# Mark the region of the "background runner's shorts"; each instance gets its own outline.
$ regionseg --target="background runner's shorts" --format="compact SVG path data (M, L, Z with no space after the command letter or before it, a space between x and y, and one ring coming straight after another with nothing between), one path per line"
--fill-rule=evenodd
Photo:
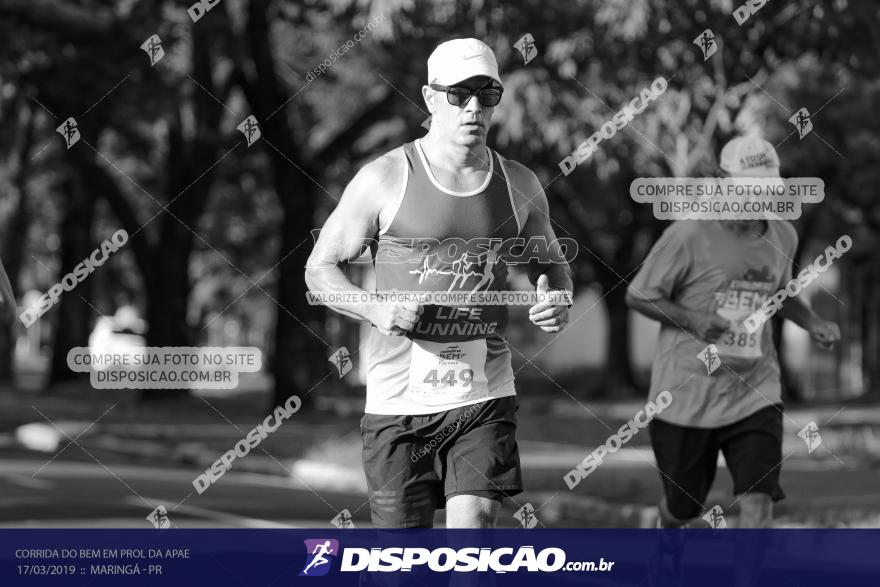
M700 515L715 476L719 450L721 450L734 482L734 494L761 493L770 495L774 502L784 499L785 495L779 483L782 455L782 405L774 405L762 409L741 420L719 428L701 428L680 426L653 418L649 425L651 441L665 491L669 512L680 520L695 518Z
M383 528L431 527L433 522L434 511L445 507L445 500L455 494L473 494L490 497L512 496L522 492L521 470L517 444L515 439L517 399L512 395L427 415L387 415L365 414L361 421L361 431L363 442L363 461L370 497L373 525Z

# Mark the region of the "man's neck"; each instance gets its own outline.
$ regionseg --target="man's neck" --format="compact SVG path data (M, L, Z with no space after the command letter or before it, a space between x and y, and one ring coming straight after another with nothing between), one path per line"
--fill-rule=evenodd
M489 160L486 145L482 143L469 146L459 145L447 140L443 140L429 133L421 141L422 148L432 166L454 173L461 173L487 171L489 167Z

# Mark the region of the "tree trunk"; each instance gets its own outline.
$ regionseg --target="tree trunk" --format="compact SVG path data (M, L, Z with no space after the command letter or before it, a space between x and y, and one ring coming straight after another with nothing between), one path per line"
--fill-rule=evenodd
M62 292L57 308L50 310L48 315L53 319L53 339L49 386L78 378L76 374L67 367L67 354L72 347L87 346L93 312L90 306L92 287L89 275L71 290ZM60 280L93 251L95 246L91 235L95 209L95 199L89 190L84 189L83 179L79 171L73 168L64 183L63 193L67 203L65 214L60 227L61 239L61 263L59 271L53 282Z
M630 311L625 302L626 284L622 283L606 294L605 301L609 318L609 329L607 339L607 354L605 381L606 397L614 398L634 396L637 388L634 378L630 358L631 354L630 341Z
M167 211L162 212L160 235L144 273L148 292L147 313L148 327L147 346L191 346L196 342L193 329L188 320L188 305L191 289L189 265L194 247L199 218L203 212L215 177L213 169L218 157L218 143L224 139L218 132L225 109L217 100L223 101L228 95L218 90L213 80L211 53L212 40L206 27L194 27L192 53L193 75L202 87L194 89L192 105L196 132L192 139L186 140L179 108L171 121L169 135L169 148L166 166L169 204ZM188 395L190 389L143 390L140 397L144 400L163 399ZM218 11L213 18L218 18L224 14Z
M271 50L271 39L266 12L269 3L253 0L248 4L248 21L246 27L246 42L256 75L249 79L242 70L240 76L244 92L259 121L265 144L261 145L269 155L273 171L273 186L284 211L278 282L274 357L271 368L274 379L274 390L271 409L295 393L303 399L303 410L312 404L304 394L321 381L329 367L326 360L330 353L329 345L322 338L324 308L308 305L305 295L304 269L311 248L308 242L301 244L313 228L315 204L319 196L313 178L319 175L309 169L294 138L294 131L283 108L275 110L290 97L278 78Z
M880 262L873 260L869 260L864 263L869 266L867 271L868 279L859 286L864 288L863 306L860 315L865 318L862 328L862 372L865 379L866 394L875 399L880 398L880 363L876 360L880 353L880 306L876 303L880 296Z
M28 210L27 184L30 168L30 152L33 144L34 126L33 108L27 108L22 143L18 153L18 161L14 182L17 200L9 222L6 227L0 255L14 292L17 290L18 279L21 269L29 221ZM13 367L15 340L15 332L12 324L6 325L0 324L0 383L10 383L13 378Z
M10 221L6 229L5 240L2 252L3 263L14 292L17 292L17 285L22 263L23 251L29 221L28 217L26 195L20 186L18 193L18 199ZM7 383L12 382L15 339L13 323L7 324L0 323L0 383Z
M303 400L303 409L313 405L314 396L302 398L304 394L319 382L330 366L326 361L332 351L324 340L323 321L324 314L320 307L312 306L307 303L303 273L312 243L301 244L292 254L286 254L299 245L312 228L312 215L286 210L284 216L281 254L284 258L279 266L277 319L275 337L275 350L272 371L275 381L272 406L284 403L290 395L297 393ZM314 201L316 195L307 191L296 199Z

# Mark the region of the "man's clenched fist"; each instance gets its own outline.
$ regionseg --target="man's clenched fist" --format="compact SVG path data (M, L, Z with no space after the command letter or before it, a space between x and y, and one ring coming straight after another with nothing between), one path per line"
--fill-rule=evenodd
M402 336L411 331L415 326L419 320L424 309L423 305L413 302L405 303L392 303L382 304L374 306L373 315L371 319L372 324L382 333L388 335Z

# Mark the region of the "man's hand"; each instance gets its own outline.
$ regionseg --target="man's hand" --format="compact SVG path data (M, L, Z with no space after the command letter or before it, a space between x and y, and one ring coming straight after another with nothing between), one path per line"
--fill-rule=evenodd
M402 336L411 331L419 320L424 310L423 305L413 302L405 303L390 303L373 306L370 318L371 323L384 335Z
M541 328L544 332L555 333L562 331L568 323L569 319L568 303L563 304L555 303L559 300L548 300L537 304L531 307L529 311L529 317L532 323ZM547 295L551 293L549 286L549 279L546 274L541 274L538 279L536 288L538 293ZM560 299L564 294L564 292L560 292Z
M693 311L688 314L688 321L687 328L695 335L699 338L709 343L715 343L722 334L731 327L730 322L713 312Z
M840 340L841 336L839 326L834 322L824 320L816 316L810 323L808 330L811 338L822 348L828 350L832 348L834 344Z

